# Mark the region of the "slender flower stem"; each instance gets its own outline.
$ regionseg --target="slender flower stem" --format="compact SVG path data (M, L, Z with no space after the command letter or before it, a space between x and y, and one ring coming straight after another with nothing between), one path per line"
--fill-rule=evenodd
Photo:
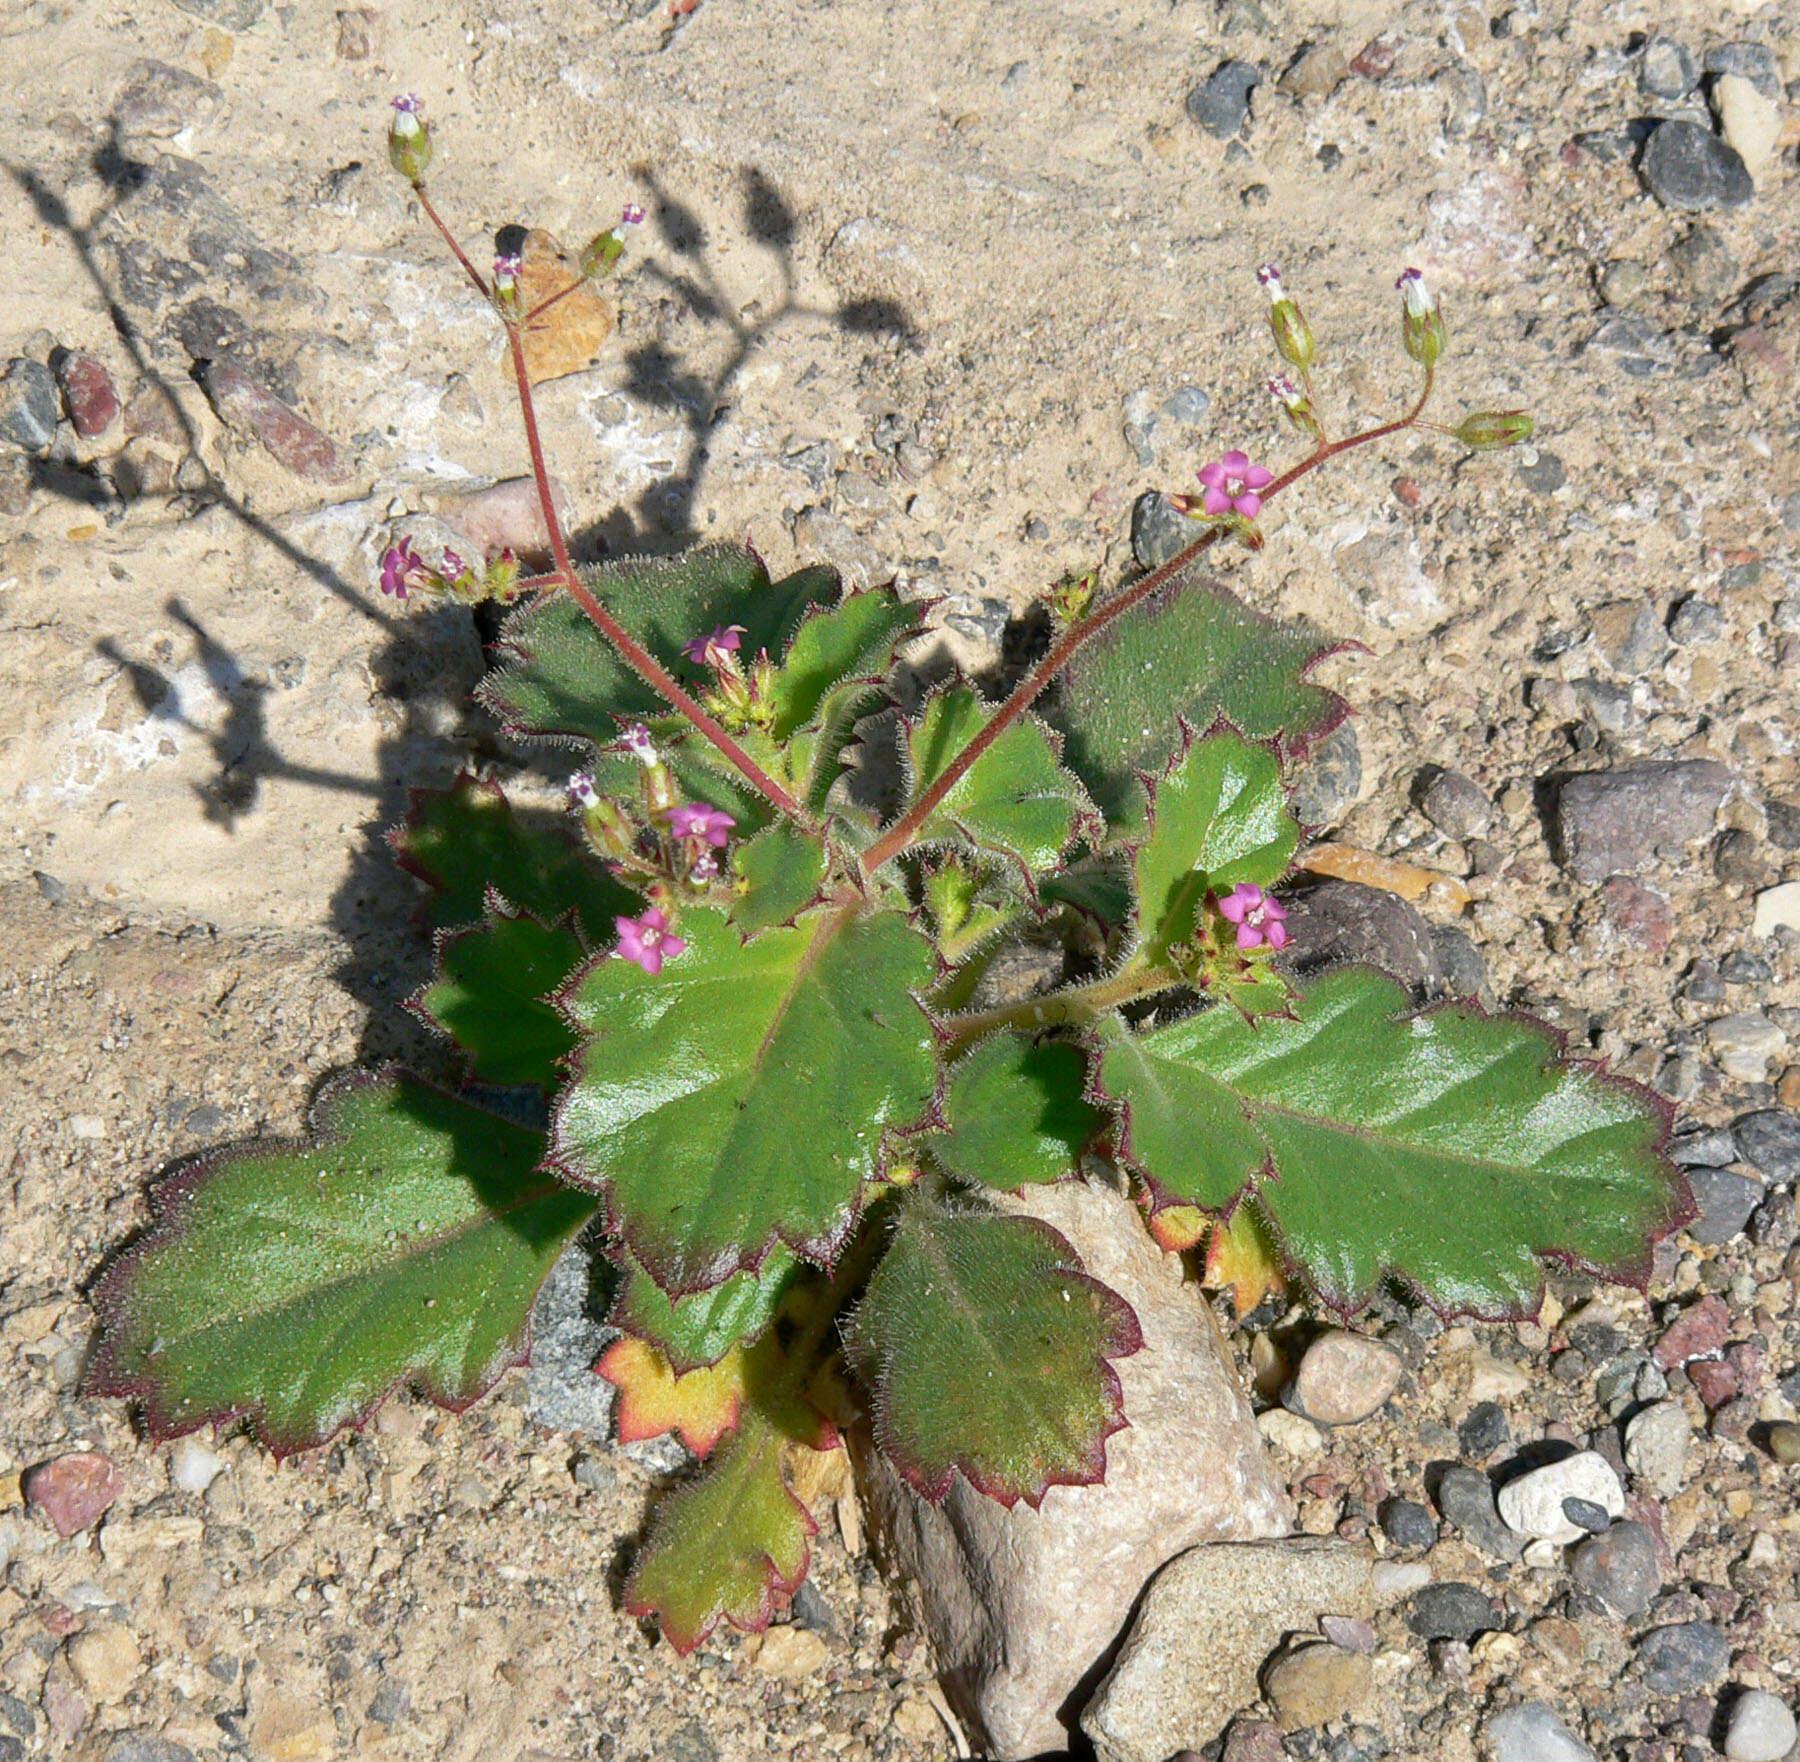
M456 259L483 297L491 297L489 284L474 266L432 204L422 183L413 184L414 192L426 213L438 230Z
M585 279L578 279L554 294L549 296L528 311L521 322L528 326L543 314L588 284Z
M868 877L909 847L921 826L1006 729L1016 722L1085 644L1125 613L1162 588L1223 536L1223 529L1212 528L1155 571L1105 601L1069 627L995 713L909 809L860 856L862 871ZM1336 455L1404 430L1416 423L1432 393L1433 373L1428 366L1419 399L1405 417L1320 447L1276 478L1261 493L1265 502Z
M508 319L506 327L517 392L538 497L556 566L550 584L568 593L640 678L673 706L738 770L745 780L781 812L804 824L811 824L798 802L748 755L733 737L686 692L648 650L629 635L582 582L573 565L552 494L537 422L519 322Z
M1109 977L1044 995L944 1019L939 1026L953 1044L961 1044L999 1029L1014 1028L1031 1033L1046 1028L1095 1021L1110 1010L1183 984L1183 978L1166 968L1133 966Z

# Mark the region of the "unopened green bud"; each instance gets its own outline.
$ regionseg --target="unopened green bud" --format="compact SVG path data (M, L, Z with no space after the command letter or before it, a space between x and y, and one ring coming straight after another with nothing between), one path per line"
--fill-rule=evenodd
M1447 341L1447 333L1436 298L1430 294L1421 271L1409 268L1398 278L1396 286L1403 296L1403 343L1409 357L1429 368L1433 367L1441 355Z
M1273 265L1266 265L1257 272L1259 281L1271 300L1270 324L1276 346L1283 359L1304 372L1309 369L1316 356L1316 342L1310 327L1295 302L1285 293L1279 273Z
M1485 411L1469 414L1455 430L1456 437L1464 446L1476 451L1505 449L1522 443L1531 437L1535 428L1534 418L1525 411Z
M1290 423L1298 430L1316 441L1324 440L1323 430L1310 397L1290 379L1282 377L1267 381L1267 391L1281 406Z
M422 118L422 99L408 93L392 100L393 117L388 136L389 157L394 169L415 186L422 182L433 157L433 147L429 127Z
M1068 575L1050 591L1050 603L1055 616L1064 623L1073 624L1085 617L1092 606L1097 588L1097 571L1089 571L1079 577Z

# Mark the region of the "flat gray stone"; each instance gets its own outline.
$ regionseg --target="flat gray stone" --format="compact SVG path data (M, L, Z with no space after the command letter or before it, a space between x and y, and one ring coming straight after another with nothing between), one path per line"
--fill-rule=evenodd
M1564 865L1578 882L1597 883L1616 873L1633 874L1652 864L1665 850L1675 855L1712 832L1714 819L1733 784L1733 774L1724 766L1708 760L1647 761L1608 772L1587 773L1566 779L1558 792L1556 827Z

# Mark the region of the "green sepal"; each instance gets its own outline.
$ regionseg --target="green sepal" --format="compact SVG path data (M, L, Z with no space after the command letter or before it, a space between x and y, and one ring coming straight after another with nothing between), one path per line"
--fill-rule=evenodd
M323 1090L313 1110L312 1136L298 1143L254 1144L211 1154L153 1189L156 1223L103 1275L96 1296L102 1332L89 1375L90 1393L139 1398L153 1438L246 1415L262 1443L281 1455L308 1448L365 1419L396 1386L410 1383L445 1408L464 1409L525 1355L532 1302L559 1255L595 1211L595 1200L538 1170L544 1137L402 1073L341 1078Z
M801 1585L808 1569L814 1521L788 1483L782 1464L783 1435L762 1414L751 1408L714 1451L701 1475L678 1488L659 1505L626 1587L624 1604L633 1617L657 1619L670 1643L684 1655L696 1649L722 1620L742 1631L761 1631Z
M1000 1189L1060 1180L1070 1174L1105 1119L1085 1098L1088 1062L1081 1048L1068 1042L1034 1040L1005 1031L976 1044L951 1068L942 1105L945 1129L928 1140L932 1153L953 1175Z
M730 908L730 921L746 936L791 922L817 899L828 863L824 840L786 820L778 820L750 839L737 842L732 849L732 869L743 890Z
M904 1201L889 1248L872 1275L849 1334L850 1358L869 1396L875 1442L904 1477L929 1500L941 1500L956 1474L1008 1507L1022 1499L1035 1508L1051 1485L1093 1485L1105 1476L1105 1439L1125 1425L1118 1378L1109 1360L1136 1352L1143 1343L1136 1316L1122 1298L1088 1275L1065 1238L1038 1220L975 1209L951 1209L916 1189Z
M1231 735L1217 735L1191 743L1155 785L1148 828L1132 859L1138 902L1141 944L1136 958L1152 966L1165 960L1171 945L1193 936L1196 911L1208 894L1223 895L1242 882L1270 888L1285 874L1297 847L1300 828L1286 808L1279 763L1273 751Z
M1063 853L1078 830L1095 820L1093 807L1079 781L1059 762L1054 735L1036 719L1026 715L1008 726L959 779L920 828L916 842L966 845L1017 864L1027 885L1060 866ZM927 790L990 720L994 712L971 687L957 685L930 700L906 731L914 797Z
M1062 692L1051 721L1066 735L1063 758L1113 825L1134 830L1143 820L1147 797L1139 777L1164 771L1184 745L1183 724L1202 735L1226 724L1249 740L1275 742L1284 756L1299 754L1338 725L1350 711L1343 698L1306 680L1311 667L1336 650L1305 625L1279 623L1249 608L1221 585L1204 577L1196 561L1086 644L1062 674Z
M636 913L642 902L582 850L564 824L542 827L519 820L498 784L463 772L448 791L414 790L406 819L387 835L399 864L431 887L424 914L433 927L446 928L479 922L484 916L488 888L494 889L510 908L551 924L573 911L591 944L610 938L616 916Z
M1441 1312L1510 1319L1537 1313L1547 1260L1639 1285L1649 1273L1649 1244L1693 1215L1687 1181L1661 1154L1669 1119L1661 1099L1592 1065L1563 1059L1559 1037L1542 1023L1459 1004L1414 1012L1403 985L1382 973L1352 967L1295 990L1293 1018L1246 1016L1219 1006L1128 1040L1117 1030L1103 1050L1098 1085L1123 1111L1120 1154L1165 1201L1223 1211L1250 1184L1289 1265L1328 1302L1345 1313L1366 1305L1386 1275L1404 1280Z
M743 626L740 653L753 657L763 648L778 656L808 608L836 597L837 576L828 569L808 569L772 584L760 559L746 547L710 546L677 557L625 560L581 572L585 584L616 621L676 677L697 687L710 681L710 671L682 656L685 645L721 626ZM603 746L614 740L621 724L665 716L670 706L627 666L577 603L566 594L550 593L519 607L502 627L498 646L510 659L482 683L476 694L511 737Z
M672 1295L702 1290L759 1265L778 1241L817 1263L830 1264L849 1232L869 1183L882 1173L887 1133L919 1120L936 1089L933 1034L916 997L935 968L929 943L897 914L818 913L744 943L719 911L697 908L682 912L678 932L690 945L653 977L625 959L599 957L575 976L558 1001L584 1038L558 1106L552 1135L552 1157L573 1183L606 1192L609 1220L653 1278Z
M621 1282L610 1318L614 1326L656 1344L678 1374L714 1364L734 1346L757 1339L769 1325L802 1265L790 1251L780 1245L772 1249L757 1272L738 1272L716 1287L672 1300L622 1246L612 1251L621 1264Z
M573 927L573 914L549 926L526 914L513 912L492 892L483 924L437 936L436 962L439 976L408 1000L406 1007L456 1042L467 1056L469 1077L497 1084L534 1084L547 1093L560 1082L560 1061L575 1047L575 1037L562 1015L547 1001L584 959L587 949Z

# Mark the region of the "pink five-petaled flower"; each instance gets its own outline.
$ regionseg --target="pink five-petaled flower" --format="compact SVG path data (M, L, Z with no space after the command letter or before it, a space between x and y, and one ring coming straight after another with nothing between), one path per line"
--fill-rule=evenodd
M718 669L723 669L731 664L731 658L740 649L745 627L733 625L717 627L706 636L696 638L685 645L682 652L687 659Z
M381 558L380 587L383 593L401 600L406 599L411 588L423 585L430 578L430 573L408 539L403 538L398 544L386 550Z
M646 973L654 977L659 973L665 960L679 956L687 946L686 940L669 933L667 917L660 907L652 906L636 919L619 915L615 920L619 940L615 953L619 957L637 964Z
M702 805L683 805L673 809L668 817L671 833L678 839L698 839L715 849L723 849L736 822L732 816L720 810Z
M1236 926L1236 943L1241 952L1265 945L1278 952L1292 939L1285 923L1286 911L1282 905L1253 884L1241 883L1218 903L1218 909L1225 918Z
M1242 451L1233 450L1198 470L1198 479L1207 488L1203 503L1206 514L1217 516L1233 511L1246 519L1255 519L1261 510L1263 498L1259 492L1273 481L1273 473L1262 467L1253 465Z

